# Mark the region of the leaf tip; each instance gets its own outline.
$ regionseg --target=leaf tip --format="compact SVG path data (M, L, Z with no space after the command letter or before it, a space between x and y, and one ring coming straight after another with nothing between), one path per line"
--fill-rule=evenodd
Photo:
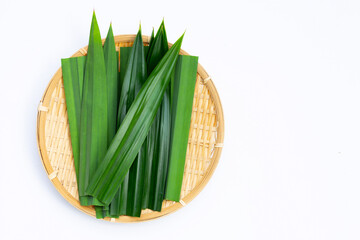
M185 34L186 30L185 31L181 36L176 42L177 43L179 43L181 45ZM175 44L174 43L174 45L175 45Z
M95 13L95 9L93 9L92 21L95 22L97 22L96 14Z
M109 37L113 37L113 30L112 25L112 21L110 21L110 24L107 36L107 39Z
M159 28L160 29L165 30L164 16L163 19Z

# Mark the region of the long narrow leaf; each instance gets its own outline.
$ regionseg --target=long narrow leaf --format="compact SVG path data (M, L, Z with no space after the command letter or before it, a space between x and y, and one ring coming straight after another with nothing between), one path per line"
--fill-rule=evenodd
M121 47L120 50L120 89L119 96L121 96L121 89L123 89L122 85L124 81L126 69L127 67L128 61L131 51L132 47ZM121 186L112 201L109 207L109 213L110 217L117 218L120 216L120 208L121 190ZM117 120L117 128L118 128L120 124L120 120Z
M79 144L80 124L81 106L82 92L84 73L85 61L86 57L85 56L81 57L62 59L61 62L66 102L69 123L71 140L74 162L76 174L77 182L79 185Z
M136 217L140 217L142 208L142 201L144 181L144 177L145 165L147 157L147 144L148 143L144 142L138 155L131 167L129 171L128 195L127 204L127 208L126 215ZM149 48L143 46L142 39L138 47L139 48L143 49L140 57L141 61L139 63L139 68L141 63L141 69L146 69L146 64L145 57L147 54ZM135 95L136 97L144 84L147 77L147 71L140 73L145 74L145 78L141 79L144 81L136 81L135 88ZM140 40L142 38L139 36Z
M157 181L155 179L157 175L159 163L160 137L160 128L164 129L163 128L161 120L161 111L163 104L162 104L157 114L153 124L150 129L147 139L147 156L144 173L145 183L143 192L142 209L148 208L153 209L156 186ZM166 33L165 29L164 20L160 26L157 32L155 37L150 41L149 50L147 57L147 64L150 71L156 66L168 50L168 46ZM168 99L168 90L166 90L164 95L164 99ZM165 123L165 129L167 124ZM160 168L160 172L162 171Z
M139 92L121 124L103 160L99 166L88 187L86 192L100 201L105 205L109 204L115 195L136 156L139 152L151 126L161 102L165 91L168 86L170 80L170 76L175 66L183 38L182 35L167 53L153 71L146 81L144 85Z
M118 95L118 54L116 50L113 32L111 23L108 32L104 45L104 55L106 71L107 80L106 84L107 84L108 108L108 141L109 145L116 133L117 127L117 116L119 96Z
M190 127L192 108L195 87L197 70L198 57L190 56L180 56L175 69L172 109L171 151L166 188L166 200L179 201L180 199L181 189L184 172L185 161Z
M116 50L113 32L111 23L110 25L106 39L104 43L104 55L106 71L107 80L106 85L107 83L108 110L108 143L109 145L116 133L117 127L117 120L118 96L119 80L118 77L119 72L118 69L118 53ZM98 218L104 218L106 215L108 209L101 206L95 206L96 216Z
M170 84L165 92L159 111L152 128L155 134L148 135L152 137L150 141L154 142L152 153L153 155L151 170L150 187L149 198L147 208L157 211L161 211L163 199L164 199L166 175L169 158L171 117L170 116L170 101L171 95ZM149 61L148 63L150 67L155 64L161 55L166 53L168 46L165 26L163 21L153 42L152 49L148 56ZM145 207L144 203L143 207Z
M99 166L100 162L104 157L106 153L108 142L107 102L108 102L107 96L106 71L102 43L100 33L95 14L94 12L91 26L87 57L85 69L83 94L81 110L80 154L79 175L79 193L81 205L102 205L95 199L93 200L85 191L89 183L94 176L96 170Z

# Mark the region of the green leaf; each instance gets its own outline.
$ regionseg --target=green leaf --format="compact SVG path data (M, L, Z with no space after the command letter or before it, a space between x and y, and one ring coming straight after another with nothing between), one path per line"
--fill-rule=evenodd
M183 38L183 35L179 39L166 54L147 79L144 85L139 92L121 124L101 164L99 165L95 174L92 178L86 192L100 201L105 205L108 205L114 197L124 178L140 150L155 117L162 100L165 91L168 86L170 80L170 76L175 66Z
M122 84L123 84L126 70L128 61L132 48L133 47L121 47L120 50L120 89L119 96L121 96L121 89L123 89ZM120 215L120 207L121 191L121 187L120 187L109 207L109 215L114 218L118 218ZM120 123L120 119L117 122L117 127L119 127Z
M147 144L147 158L145 164L144 177L145 179L144 184L142 204L142 209L148 208L152 208L154 201L154 194L156 181L153 180L156 176L158 162L159 156L159 141L160 117L161 111L159 110L157 114L153 124L150 129L146 140ZM168 50L168 46L166 33L165 28L164 22L163 20L154 38L154 32L153 30L149 46L149 51L147 57L147 61L148 69L152 70L154 66L156 66ZM166 96L167 92L166 90L165 94ZM151 73L149 70L149 74Z
M106 84L107 84L108 108L108 141L109 145L116 133L117 127L117 116L119 96L118 95L118 82L119 84L118 75L118 54L116 50L113 32L111 23L109 29L104 45L104 55L106 71L107 80Z
M193 102L197 71L198 57L190 56L180 56L177 62L175 70L172 108L171 119L172 117L171 142L171 149L169 166L166 187L166 200L179 201L180 199L181 189L184 172L184 170L189 133L191 120L192 106Z
M104 55L106 71L107 81L108 110L108 143L109 145L116 133L117 127L117 120L118 96L119 81L118 76L119 76L118 65L118 60L119 54L116 49L112 27L111 23L110 25L106 39L104 43ZM95 206L96 214L96 218L104 218L106 215L106 210L101 206Z
M66 103L70 130L71 141L74 160L75 170L76 171L77 183L79 183L79 145L80 123L81 107L82 91L84 75L85 60L85 56L80 57L61 59L62 71Z
M143 208L148 208L157 211L161 211L162 204L164 197L166 175L169 157L170 135L170 126L171 122L170 113L170 86L168 86L165 92L163 100L147 139L148 143L148 160L146 165L145 176L147 182L144 188ZM150 68L158 63L158 62L168 50L168 46L164 20L160 26L155 38L150 45L150 49L148 55L148 65Z
M107 104L108 100L107 96L106 71L102 43L100 33L95 14L94 12L91 26L87 57L85 69L83 95L81 108L80 143L79 183L79 193L81 205L101 205L98 201L92 199L85 191L89 183L94 176L96 170L99 166L101 161L105 156L108 144L108 122L107 117L108 113Z

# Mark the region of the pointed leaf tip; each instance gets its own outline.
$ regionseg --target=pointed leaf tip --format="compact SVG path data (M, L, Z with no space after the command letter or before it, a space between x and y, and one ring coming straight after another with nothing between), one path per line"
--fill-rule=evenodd
M186 29L184 32L179 39L183 39L184 36L186 32Z
M95 15L95 10L93 10L92 22L97 22L96 13Z
M110 23L109 29L107 35L107 39L109 37L113 37L113 33L112 24Z
M165 28L164 17L159 28L160 29L165 29Z
M180 38L174 43L174 45L179 43L179 45L181 45L183 40L183 38L185 34L185 32L180 36L182 37L178 37Z

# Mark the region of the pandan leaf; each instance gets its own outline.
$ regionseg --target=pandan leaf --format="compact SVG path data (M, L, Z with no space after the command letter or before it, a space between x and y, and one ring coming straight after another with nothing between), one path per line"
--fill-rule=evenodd
M146 140L147 148L147 158L145 164L144 177L145 179L144 184L142 204L142 209L152 208L154 198L152 197L154 193L155 186L152 186L157 183L153 179L156 173L155 169L157 166L159 150L158 137L159 139L160 119L160 109L157 114L153 124L150 129ZM166 33L165 28L164 22L163 20L154 38L154 30L153 30L151 38L149 45L149 50L147 56L147 60L148 70L153 69L154 65L155 67L168 50L168 46ZM150 74L151 72L147 72Z
M140 150L152 124L162 100L165 91L168 86L170 80L170 76L175 66L183 38L182 35L166 54L152 72L139 92L123 120L104 158L99 165L86 190L86 193L94 197L105 205L110 204L127 173Z
M108 106L106 70L102 43L100 33L95 14L93 13L85 70L82 102L81 109L80 142L79 184L79 193L81 205L102 205L96 199L92 199L85 191L88 186L90 181L94 178L96 170L99 166L106 153L108 144Z
M85 59L87 58L84 56L82 57L70 58L62 59L61 61L64 86L66 103L70 130L71 141L74 161L75 169L76 173L77 183L79 183L79 145L80 123L81 107L82 91L84 75Z
M107 80L106 84L107 84L108 108L108 141L109 145L116 133L117 127L117 116L119 96L118 95L118 86L119 82L118 77L118 54L116 50L113 32L111 23L109 29L104 45L104 55L106 71Z
M157 211L161 211L162 204L164 197L166 176L169 157L170 137L170 126L171 122L170 113L170 87L169 85L165 92L163 100L147 139L148 143L148 155L149 160L146 165L145 176L149 182L145 187L143 203L143 208L148 208ZM163 21L160 26L155 38L152 42L148 55L148 65L150 68L155 65L168 50L168 45L164 21Z
M133 47L121 47L120 50L120 89L119 96L121 96L121 93L122 85L124 81L125 74L128 61L132 48ZM110 217L117 218L120 216L120 206L121 186L118 191L109 206L109 213ZM120 120L117 120L117 128L118 128L120 124Z
M171 149L168 173L167 175L166 192L166 199L169 200L178 202L180 199L181 189L184 172L185 161L191 120L192 107L196 80L197 71L198 57L192 56L179 56L179 58L176 65L174 77L174 83L172 107L172 111L171 116L172 120L171 129Z
M110 25L107 36L105 40L103 50L104 48L104 55L106 71L107 81L108 110L108 143L109 145L116 133L117 127L117 120L118 96L119 81L118 77L119 73L118 68L118 54L119 54L116 50L113 32L111 23ZM96 218L105 218L107 210L100 206L95 206L96 214Z

